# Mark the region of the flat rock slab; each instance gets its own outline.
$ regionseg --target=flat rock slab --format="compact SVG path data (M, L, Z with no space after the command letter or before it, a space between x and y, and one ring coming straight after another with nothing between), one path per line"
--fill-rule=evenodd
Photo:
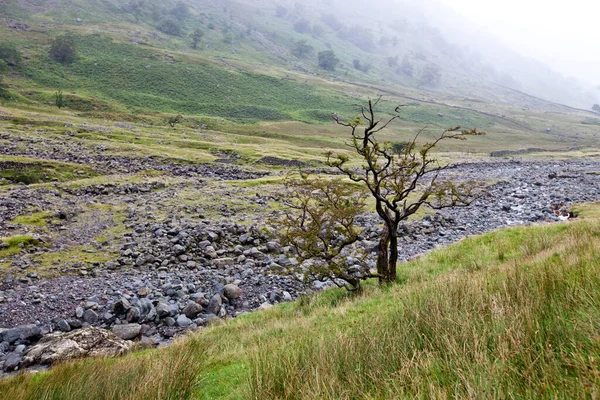
M123 354L131 348L134 344L133 342L124 340L119 338L111 332L103 329L95 328L88 328L66 333L56 333L44 336L38 343L30 348L25 355L23 359L23 366L38 365L51 365L58 362L86 357L115 357Z

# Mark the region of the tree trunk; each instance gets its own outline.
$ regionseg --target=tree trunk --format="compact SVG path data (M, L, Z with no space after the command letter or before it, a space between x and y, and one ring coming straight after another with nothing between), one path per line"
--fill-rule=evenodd
M389 245L388 275L388 283L395 283L397 277L396 266L398 258L398 235L397 230L398 228L396 223L394 229L390 232Z
M379 283L384 284L388 282L389 270L389 257L388 251L389 247L390 239L389 231L386 224L384 224L383 231L380 238L377 254L377 272L379 276Z

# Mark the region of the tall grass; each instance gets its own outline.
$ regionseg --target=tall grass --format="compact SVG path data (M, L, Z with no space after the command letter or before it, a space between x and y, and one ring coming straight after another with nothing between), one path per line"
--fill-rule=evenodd
M349 328L323 334L307 334L292 341L286 337L259 345L250 358L252 374L249 382L251 397L256 399L275 398L297 399L318 398L352 399L359 398L578 398L597 397L600 383L600 342L598 334L600 326L600 226L596 224L581 224L551 245L546 234L533 238L533 245L522 248L529 259L503 264L477 272L455 272L421 284L403 286L389 292L385 308L372 307L372 313Z
M166 352L151 351L115 360L91 360L57 366L50 373L36 376L32 379L26 375L21 375L10 381L10 385L0 388L0 393L5 392L0 398L13 399L30 399L34 400L49 399L133 399L181 399L190 398L198 382L198 371L194 366L200 366L204 355L202 344L197 340L191 339L173 346Z

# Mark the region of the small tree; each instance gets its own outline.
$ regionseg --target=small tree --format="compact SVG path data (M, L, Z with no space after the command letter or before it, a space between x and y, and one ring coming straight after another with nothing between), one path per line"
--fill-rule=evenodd
M332 71L336 68L339 63L339 59L338 59L335 54L332 50L323 51L318 53L318 63L320 67L326 70Z
M274 222L280 227L284 244L293 246L298 256L300 266L289 266L285 272L294 277L299 278L306 284L316 281L333 281L336 285L358 291L362 280L376 276L360 265L365 255L364 251L357 250L354 254L358 259L356 264L348 265L347 254L352 245L360 239L360 231L355 223L356 218L365 210L366 192L338 179L330 180L316 176L302 175L297 179L288 179L285 184L287 191L283 202L288 206L283 217Z
M600 114L600 105L598 104L594 104L592 107L592 111L598 114Z
M16 46L10 44L4 43L0 43L0 60L3 60L8 66L15 67L20 65L21 61L21 53L17 50Z
M201 39L204 35L204 33L202 30L198 29L196 29L192 34L191 36L192 40L192 48L196 50Z
M387 63L389 67L396 67L398 66L399 58L398 56L392 57L391 56L387 58Z
M62 91L58 91L54 93L54 102L56 107L60 109L66 106L67 103L63 93Z
M407 56L405 56L398 70L398 72L411 77L413 76L414 69L413 64L412 64Z
M428 63L421 70L418 78L418 82L420 86L438 86L441 82L441 68L436 64L432 63Z
M363 120L359 116L347 124L336 117L337 123L350 129L352 140L352 147L364 163L359 170L348 166L349 159L346 155L328 153L326 165L337 169L354 182L364 185L375 201L376 211L383 222L384 228L380 238L377 253L377 273L381 283L390 283L396 281L396 266L398 258L398 225L424 206L434 209L469 205L473 198L472 194L475 187L474 183L457 183L450 179L439 180L441 171L449 169L452 165L442 165L430 154L440 142L450 139L464 140L469 136L483 134L475 130L462 130L458 127L445 129L435 140L419 146L417 142L422 130L415 137L401 154L394 154L390 142L380 143L375 135L383 130L392 122L400 117L400 106L395 108L395 114L386 121L377 118L374 109L380 101L380 97L375 101L369 100L367 107L360 110L365 122L364 130L358 132Z
M307 44L307 40L300 40L295 43L293 48L292 49L292 54L295 56L299 58L304 58L310 55L314 52L314 48L311 45Z
M396 281L396 266L398 259L398 228L400 223L406 220L422 207L429 207L436 210L449 207L469 205L474 198L475 183L467 182L459 183L449 178L441 179L441 173L453 166L440 164L431 154L440 142L451 139L464 140L469 136L483 134L475 130L462 130L458 127L446 129L432 141L421 145L417 144L421 131L409 142L397 147L387 142L382 143L377 140L377 134L398 118L400 106L395 109L395 114L386 120L378 119L374 110L381 98L374 101L369 100L367 107L362 109L360 116L347 123L335 116L336 122L350 130L352 142L351 147L358 155L363 164L358 168L349 166L349 156L328 152L326 165L334 168L361 187L343 190L340 183L327 184L317 180L296 182L292 187L290 198L295 199L290 210L296 210L282 222L286 242L299 243L298 252L305 262L294 272L320 277L332 276L343 281L349 289L354 290L360 287L360 280L376 276L382 285ZM376 273L372 273L366 267L354 269L339 259L348 255L343 250L360 239L360 235L353 225L364 204L361 190L365 190L374 201L376 212L384 225L377 248ZM305 260L314 260L312 264Z
M50 56L57 61L64 64L72 63L76 59L77 55L77 51L75 38L70 34L65 34L55 38L52 43L50 50Z
M370 70L371 66L367 63L364 63L362 62L358 59L354 59L353 62L353 67L358 70L366 73Z
M175 126L183 121L183 115L176 115L178 116L170 117L167 119L167 123L172 127L170 128L174 128Z
M174 20L170 18L163 20L159 26L158 25L158 30L166 34L174 36L180 36L181 34L181 28L179 24Z
M294 29L296 32L303 33L310 33L312 32L312 28L309 22L305 19L301 19L294 24Z

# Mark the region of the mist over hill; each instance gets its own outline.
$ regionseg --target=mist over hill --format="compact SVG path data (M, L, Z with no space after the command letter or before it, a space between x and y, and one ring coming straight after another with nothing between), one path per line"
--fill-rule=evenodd
M111 97L129 106L144 102L102 86L94 77L102 72L90 70L84 75L80 68L72 73L81 79L66 78L44 60L36 66L34 61L44 54L51 38L65 31L71 31L82 37L80 64L95 59L92 65L116 55L107 46L99 45L100 37L122 44L121 49L136 59L157 60L165 56L159 51L172 51L200 58L219 69L230 61L238 63L236 68L265 75L279 75L286 70L349 82L381 85L398 89L416 89L420 92L470 98L525 107L532 106L533 99L525 99L521 92L549 101L587 109L598 99L592 88L584 88L572 79L567 79L541 63L521 56L505 47L448 8L433 0L424 2L375 0L366 8L363 2L334 0L297 2L292 0L225 1L193 0L178 1L134 0L6 0L0 7L0 12L10 33L3 38L23 47L33 65L27 76L45 87L84 87ZM172 99L156 108L182 112L190 111L185 101L201 102L184 91L179 99ZM133 92L146 89L136 83L141 74L138 65L115 65L117 58L103 68L119 68L134 71L138 78L129 76L127 84ZM317 55L331 50L339 62L331 68L323 68ZM145 95L163 97L169 89L161 88L162 93L149 93ZM266 119L287 117L283 115L266 115ZM209 113L207 101L202 111ZM257 107L270 107L258 101ZM177 92L177 85L171 84L172 91ZM258 119L263 119L262 113L258 110ZM184 63L190 59L176 59ZM159 83L163 77L155 76ZM84 36L94 35L94 40Z

